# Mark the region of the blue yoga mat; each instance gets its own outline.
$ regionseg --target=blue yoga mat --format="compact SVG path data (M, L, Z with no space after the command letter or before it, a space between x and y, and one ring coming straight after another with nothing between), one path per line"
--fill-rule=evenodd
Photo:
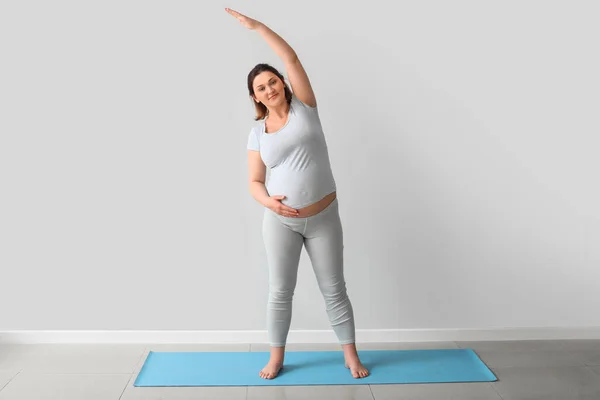
M267 380L259 377L258 373L266 364L269 359L269 352L150 352L134 383L135 387L182 386L258 386L388 384L462 382L488 382L498 380L495 376L471 349L434 349L430 350L379 350L358 352L362 362L370 370L370 376L358 379L353 378L349 370L344 367L343 351L286 352L284 367L275 379Z

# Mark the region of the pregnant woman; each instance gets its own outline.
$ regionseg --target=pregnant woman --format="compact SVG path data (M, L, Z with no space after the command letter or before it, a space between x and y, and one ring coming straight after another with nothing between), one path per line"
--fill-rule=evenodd
M254 103L257 123L249 133L248 148L249 187L253 198L265 207L262 230L269 271L269 296L267 308L267 326L270 345L270 360L258 374L265 379L274 379L284 364L285 347L292 317L292 302L301 251L304 245L309 256L319 287L324 299L329 320L343 350L346 365L355 379L370 375L360 361L355 344L355 324L352 306L347 294L343 268L343 234L336 193L336 185L332 172L326 142L319 118L316 99L306 73L294 50L279 36L265 25L236 11L226 8L227 12L237 19L244 27L258 32L285 64L291 88L285 83L281 73L268 64L258 64L250 71L247 81L249 94ZM265 182L267 168L271 171L268 183Z

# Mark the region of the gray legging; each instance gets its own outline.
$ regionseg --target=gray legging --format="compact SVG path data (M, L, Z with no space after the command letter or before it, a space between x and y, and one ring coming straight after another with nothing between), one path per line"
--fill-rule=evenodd
M355 329L352 305L347 295L343 269L343 234L337 198L318 214L307 218L284 217L266 208L263 221L263 236L269 268L269 297L267 311L267 326L270 345L274 347L285 347L291 321L292 309L292 300L297 280L297 273L302 247L304 245L311 261L318 284L325 301L328 317L340 344L355 343Z

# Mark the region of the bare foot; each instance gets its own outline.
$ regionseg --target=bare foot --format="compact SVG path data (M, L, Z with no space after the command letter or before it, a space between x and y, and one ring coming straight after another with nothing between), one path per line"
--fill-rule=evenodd
M281 362L273 361L269 361L267 365L260 371L259 375L261 378L268 379L272 379L276 377L281 369L283 368L283 364Z
M354 378L363 378L369 375L369 371L363 366L359 358L355 343L341 345L344 351L345 367L350 369L351 373Z
M265 379L271 379L275 378L283 367L284 362L285 350L285 346L279 347L275 347L271 346L270 352L270 356L269 361L265 367L260 371L259 376Z
M355 360L354 362L348 363L346 360L345 367L349 369L350 369L351 373L354 378L362 378L368 376L369 376L370 372L364 367L360 361L361 360Z

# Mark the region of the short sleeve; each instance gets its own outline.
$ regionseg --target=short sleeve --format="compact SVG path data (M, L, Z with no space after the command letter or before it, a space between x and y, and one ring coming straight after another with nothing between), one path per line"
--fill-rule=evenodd
M317 107L312 107L306 104L301 101L297 97L293 92L292 95L292 101L299 105L301 108L309 110L315 112L317 111Z
M249 150L259 151L260 147L258 138L256 134L256 129L254 128L250 131L248 139L247 148Z

